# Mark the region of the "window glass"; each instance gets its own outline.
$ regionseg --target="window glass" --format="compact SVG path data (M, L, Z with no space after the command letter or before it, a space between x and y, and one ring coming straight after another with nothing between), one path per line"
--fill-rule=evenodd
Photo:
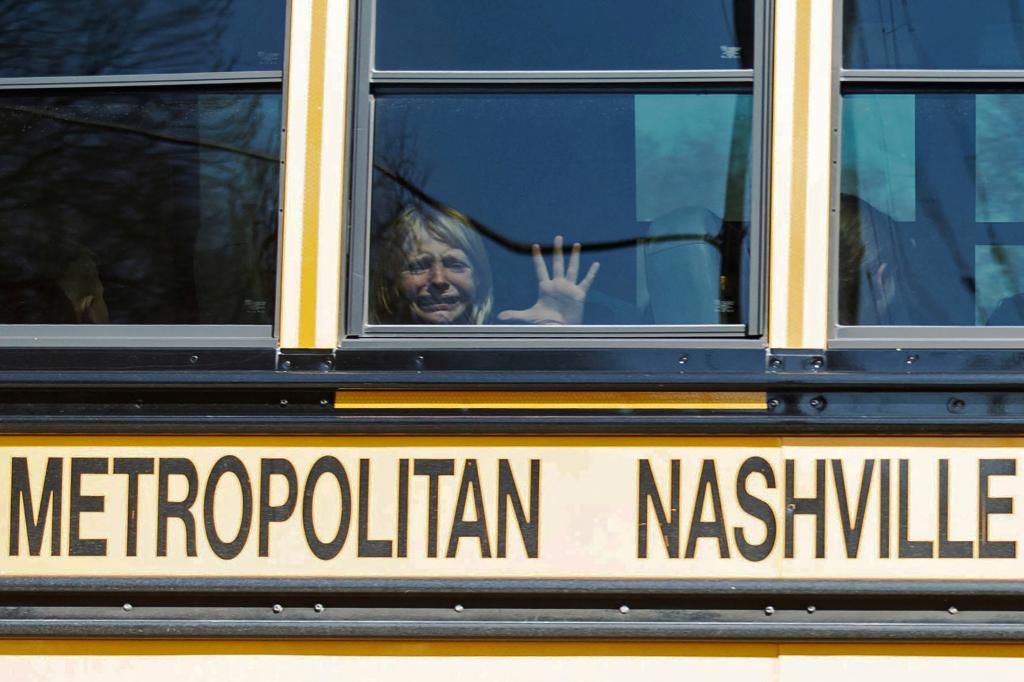
M1020 69L1024 63L1024 0L907 0L891 1L869 0L844 0L844 67L854 69L929 69L944 68L967 69Z
M753 0L642 0L627 3L620 0L519 0L510 3L491 0L447 0L438 3L419 0L376 0L376 68L383 70L572 70L723 69L750 68L753 58Z
M4 217L4 246L0 260L0 323L225 324L271 324L274 312L281 97L278 92L222 87L215 90L132 91L117 93L75 92L67 94L6 95L0 99L0 212Z
M1024 91L976 92L930 90L913 93L851 93L843 97L843 153L841 181L839 323L845 325L1024 325L1024 160L1024 130L1019 118L1024 111Z
M373 172L367 320L370 324L480 324L693 325L741 324L747 320L748 237L751 212L751 138L752 98L749 92L714 90L667 93L652 92L421 94L381 93L375 98ZM577 264L570 254L572 243L582 245ZM556 235L563 236L562 258L557 257Z
M0 77L33 77L119 75L154 73L262 71L282 70L286 0L93 0L73 2L66 0L8 0L0 2Z

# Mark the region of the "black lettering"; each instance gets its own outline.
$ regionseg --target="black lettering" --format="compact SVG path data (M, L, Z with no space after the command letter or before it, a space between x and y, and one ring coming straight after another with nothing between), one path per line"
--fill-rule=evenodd
M428 538L427 549L428 557L437 558L438 532L438 516L439 476L454 475L454 459L416 459L414 463L414 475L428 476L428 508L427 512L428 532Z
M457 555L458 544L461 538L470 537L479 539L481 558L491 558L482 493L476 459L467 459L464 465L449 541L446 558L453 558ZM471 491L474 502L474 520L468 522L465 518L467 499Z
M719 547L720 558L729 558L730 554L724 524L720 493L718 488L716 468L713 460L703 460L697 488L697 494L693 509L685 556L687 558L693 558L695 554L696 543L699 538L717 538ZM713 517L711 521L703 521L702 518L705 496L709 489L711 494Z
M268 458L261 461L260 478L260 497L258 541L258 556L263 557L269 557L269 532L270 524L283 522L289 519L293 513L296 505L298 484L295 468L288 460L280 458ZM287 491L285 503L278 505L271 505L270 501L271 487L271 480L273 476L281 476L285 478L287 485Z
M358 557L392 557L392 542L388 540L372 540L368 538L370 484L369 459L360 459L359 488Z
M408 522L409 484L409 460L404 458L399 460L398 493L397 528L396 553L399 558L407 557Z
M107 474L109 470L109 461L105 458L72 457L71 462L69 538L69 556L107 556L107 541L103 539L85 539L80 537L80 514L91 512L102 512L106 504L103 495L81 495L81 477L86 474Z
M939 547L938 554L939 558L968 558L973 557L973 542L966 540L957 541L949 540L949 459L940 459L939 464L939 479L938 483L939 505Z
M815 460L816 472L816 492L813 498L795 498L795 461L788 458L785 462L785 496L787 513L786 517L785 540L785 558L794 558L794 532L796 515L807 514L815 516L815 558L825 558L825 494L826 468L824 459Z
M126 513L126 556L137 556L139 477L143 475L151 475L154 471L154 458L115 458L113 470L115 474L128 476L128 483Z
M989 477L994 476L1016 475L1016 461L1011 459L980 459L979 464L979 518L978 545L980 558L1016 558L1016 541L995 541L989 539L989 514L1013 514L1013 499L1008 497L993 498L989 496Z
M497 557L506 558L507 526L508 503L511 503L528 558L538 558L540 484L540 460L530 460L530 495L529 499L530 513L528 518L525 512L523 503L515 482L509 461L501 458L498 463L498 486Z
M744 461L739 470L736 482L736 494L739 505L743 511L762 522L766 529L765 539L759 544L748 543L743 527L734 529L734 537L738 550L745 560L756 562L764 560L771 553L777 534L776 518L770 505L765 501L750 494L746 486L747 479L755 473L763 476L769 489L776 488L776 480L770 464L762 457L751 457Z
M679 558L680 534L680 460L674 459L670 461L670 475L669 514L666 515L649 460L644 459L639 461L638 487L638 558L648 558L648 506L652 503L669 559Z
M52 518L51 535L51 556L60 556L61 543L62 495L63 458L48 458L38 513L33 515L32 497L27 465L27 457L14 457L12 462L10 512L10 536L9 552L11 556L17 556L19 552L21 517L21 509L25 514L25 525L30 555L38 556L41 551L43 536L48 518Z
M912 540L908 539L909 527L909 462L906 458L898 460L899 476L899 558L931 558L935 555L932 541Z
M879 558L890 558L890 544L891 528L890 524L891 494L890 460L881 460L880 477L879 500L880 505L879 528Z
M167 556L167 541L168 519L175 518L180 519L185 529L186 556L196 557L196 542L195 519L190 509L196 500L198 492L198 478L196 469L192 462L184 458L161 458L159 463L158 480L157 531L157 556ZM169 501L169 478L174 475L185 476L187 487L185 498L175 502Z
M253 506L253 497L251 487L251 480L244 465L238 457L230 455L219 458L211 470L205 489L203 511L204 525L208 543L218 557L225 560L233 559L241 553L247 541L251 529ZM216 505L215 498L220 478L229 473L235 476L239 483L241 491L241 516L239 528L234 538L226 542L220 537L216 527L215 516Z
M349 530L351 511L351 494L349 481L344 467L340 461L330 456L324 456L316 461L310 471L305 484L303 496L303 527L308 546L317 558L324 560L334 559L342 549ZM320 540L316 533L313 515L315 489L319 478L325 474L331 474L336 478L341 494L341 511L338 529L333 539L325 543Z
M848 558L857 558L859 551L859 545L863 528L874 465L874 460L866 460L863 465L857 504L852 523L842 460L831 460L834 483L835 484L846 553Z

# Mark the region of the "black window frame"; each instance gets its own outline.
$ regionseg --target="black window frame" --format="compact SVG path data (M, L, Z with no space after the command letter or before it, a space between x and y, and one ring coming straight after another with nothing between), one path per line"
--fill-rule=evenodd
M375 0L356 0L354 10L352 96L349 200L343 260L345 267L341 287L340 346L355 349L406 349L424 347L460 349L517 348L701 347L713 341L716 347L763 348L766 342L768 273L767 260L770 184L771 87L773 4L768 0L754 0L753 69L650 71L383 71L374 69ZM406 90L420 94L447 91L525 92L620 91L624 88L675 88L684 93L687 87L749 85L753 92L749 285L745 293L750 308L745 324L612 326L585 325L571 328L487 325L455 333L446 328L427 325L369 325L366 321L366 287L369 257L373 151L374 94L382 88L394 93Z
M282 126L277 187L276 254L273 298L275 302L273 322L267 325L209 324L0 324L0 348L41 348L66 346L97 349L121 347L134 348L274 348L277 344L280 310L284 166L284 119L287 106L286 80L292 0L281 0L284 4L284 21L282 25L282 68L263 71L169 72L140 73L119 75L66 75L0 78L0 96L9 93L46 96L95 92L114 94L137 92L172 92L176 89L201 89L215 93L218 88L265 88L274 84L280 97Z
M831 349L954 348L1001 349L1018 348L1024 345L1024 326L912 325L839 325L841 176L842 166L843 97L847 94L872 93L872 88L883 89L898 95L926 92L931 88L947 88L970 93L972 87L1001 87L1024 88L1024 63L1020 69L894 68L846 68L844 61L844 11L847 0L836 0L833 5L832 160L829 263L828 344Z

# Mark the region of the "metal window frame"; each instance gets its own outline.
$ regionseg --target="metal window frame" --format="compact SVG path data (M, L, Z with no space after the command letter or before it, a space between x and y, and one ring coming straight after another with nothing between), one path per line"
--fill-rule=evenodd
M266 325L184 324L131 324L83 325L53 324L0 324L0 348L76 347L85 348L199 347L214 348L276 348L281 311L280 301L282 250L284 163L284 141L282 132L279 163L277 227L277 251L274 299L275 303L274 323ZM219 72L148 73L116 75L0 78L0 95L6 92L17 92L22 95L37 93L44 94L56 91L102 89L109 92L130 91L138 88L157 89L280 84L282 129L285 128L287 81L292 0L285 0L283 63L281 70Z
M1024 345L1024 326L993 327L920 325L840 325L838 321L839 295L839 244L842 153L842 110L844 92L866 86L902 86L912 95L916 86L930 86L946 84L951 86L1024 84L1024 69L844 69L844 0L835 0L833 4L833 29L831 177L829 244L829 263L828 344L830 348L862 349L911 347L916 348L1018 348Z
M765 346L771 109L769 80L772 70L772 52L774 3L767 0L754 0L754 68L730 70L435 71L385 71L374 69L376 0L355 0L352 34L354 66L351 129L354 133L349 156L348 220L343 258L347 273L341 285L343 307L338 338L342 348L454 348L470 346L479 348L654 347L682 347L706 345L709 339L735 347L761 347ZM366 301L372 180L372 146L375 90L392 86L421 86L442 90L449 85L499 89L542 87L570 91L581 88L595 91L632 86L638 88L749 84L752 89L753 108L751 136L751 224L747 323L731 325L583 325L561 328L519 326L461 326L434 330L414 325L369 325L366 320Z

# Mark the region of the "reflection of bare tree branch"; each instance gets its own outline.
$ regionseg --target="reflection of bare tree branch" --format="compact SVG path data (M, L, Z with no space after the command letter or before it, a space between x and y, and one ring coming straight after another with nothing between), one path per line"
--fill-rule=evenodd
M704 242L721 250L725 241L724 235L709 236L705 233L693 234L672 234L644 237L632 237L615 240L581 243L582 249L588 252L608 251L654 243L681 241L695 241ZM375 162L374 169L403 188L418 200L435 209L443 211L448 206L396 172ZM530 254L534 244L512 239L463 212L471 226L482 235L515 253ZM542 253L551 253L554 247L550 245L541 245Z
M264 153L241 147L209 140L179 136L142 129L136 126L125 125L107 121L92 120L59 113L53 110L40 109L26 106L8 105L0 105L0 111L8 111L24 113L37 117L49 119L81 125L86 127L127 132L154 140L162 141L224 151L249 157L260 160L274 162L279 160L278 156Z

